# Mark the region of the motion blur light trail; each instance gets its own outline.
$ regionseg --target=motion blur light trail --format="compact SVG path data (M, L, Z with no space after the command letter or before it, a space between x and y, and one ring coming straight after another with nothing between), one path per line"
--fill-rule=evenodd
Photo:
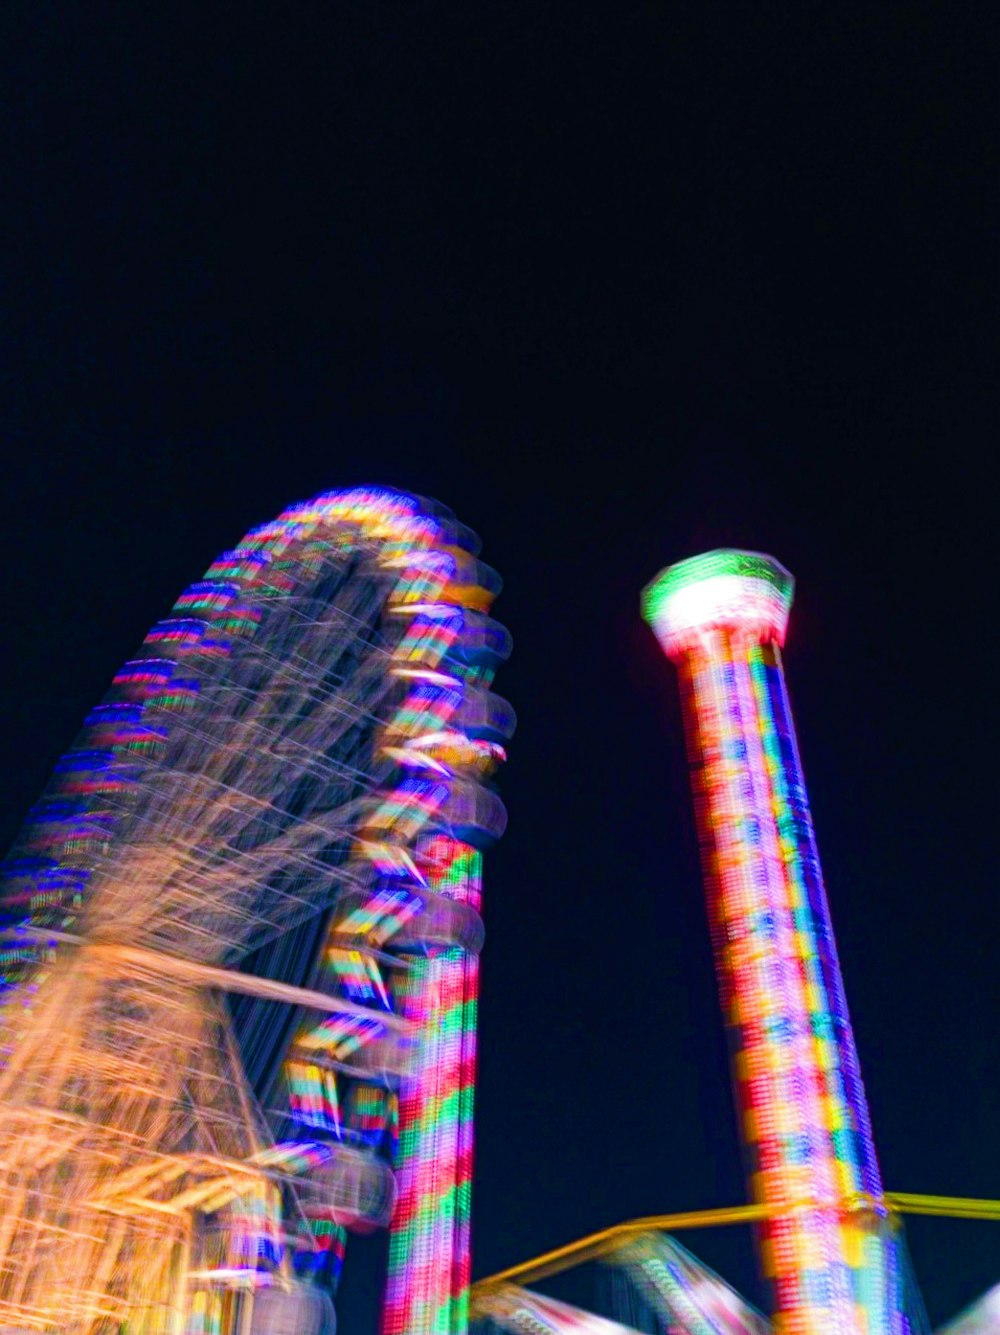
M489 689L510 637L488 614L500 581L477 557L476 539L440 507L386 489L350 489L295 506L218 559L119 674L23 827L0 881L0 1322L4 1330L93 1335L328 1335L349 1230L390 1229L383 1335L462 1335L470 1322L469 1233L483 850L504 831L505 811L490 784L515 724L512 709ZM770 556L722 550L669 568L646 591L643 609L680 674L709 911L754 1204L630 1221L476 1285L476 1317L504 1330L625 1335L635 1326L680 1335L765 1335L773 1326L663 1230L754 1223L774 1301L773 1329L791 1335L922 1335L928 1330L897 1225L900 1211L1000 1219L1000 1203L886 1193L881 1185L780 660L793 580ZM594 1258L612 1265L626 1326L514 1285ZM998 1333L996 1290L947 1328L953 1335Z
M886 1211L780 658L794 585L791 576L771 557L724 549L671 566L644 592L643 612L680 675L696 812L723 1010L730 1031L734 1074L753 1199L789 1209L759 1225L763 1272L773 1284L777 1327L786 1332L902 1332L910 1329L900 1290L898 1245L892 1231L880 1226Z
M923 1335L929 1328L898 1225L900 1213L999 1221L1000 1202L883 1192L781 664L793 580L771 556L723 549L677 564L659 575L643 594L643 613L678 669L710 920L753 1202L749 1205L633 1220L577 1240L476 1283L472 1309L493 1323L526 1330L588 1328L582 1312L559 1327L545 1321L519 1285L537 1283L573 1266L600 1260L615 1270L615 1314L635 1327L694 1335L762 1335L771 1329L791 1335ZM757 1226L761 1264L774 1301L773 1325L664 1232L740 1223ZM1000 1335L1000 1303L995 1289L945 1330L956 1335Z
M613 1260L619 1272L645 1302L663 1329L684 1331L687 1335L715 1335L718 1331L731 1335L764 1335L771 1330L771 1324L713 1272L701 1263L674 1239L661 1233L643 1235L626 1244L614 1254Z
M500 580L476 558L477 540L442 507L391 490L355 488L296 505L221 556L121 671L29 818L3 869L0 985L0 1326L47 1332L271 1332L328 1330L347 1229L391 1225L387 1331L458 1333L466 1324L481 849L503 832L505 811L488 785L514 724L512 710L488 689L510 638L487 614Z
M498 1291L480 1305L478 1313L482 1319L498 1329L513 1332L517 1335L561 1335L565 1332L579 1331L595 1335L637 1335L631 1328L531 1291L511 1286Z

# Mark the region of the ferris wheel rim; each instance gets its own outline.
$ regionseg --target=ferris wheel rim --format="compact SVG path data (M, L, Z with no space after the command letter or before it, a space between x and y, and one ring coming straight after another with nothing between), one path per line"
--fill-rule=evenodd
M448 699L452 711L480 669L425 667L423 658L393 657L419 622L427 644L451 643L467 621L498 661L506 656L504 637L482 621L500 580L477 560L478 542L445 508L393 489L351 489L328 493L287 509L221 556L181 597L122 670L35 810L39 829L48 820L58 837L22 845L37 855L35 867L14 867L13 876L37 876L39 913L0 931L0 940L33 941L56 960L39 994L46 1025L68 999L79 1013L64 1042L77 1042L85 1006L106 1026L117 1004L132 1009L135 1034L167 1003L171 982L184 982L170 1004L178 1037L188 1022L202 1026L191 1038L200 1052L221 1044L218 1069L199 1055L169 1087L235 1076L228 1117L238 1118L248 1058L236 1043L233 1015L219 999L238 975L211 952L230 924L212 891L232 868L258 878L233 908L244 934L234 958L247 960L315 924L310 972L317 966L328 905L349 885L365 885L372 872L352 872L351 857L387 848L391 821L400 821L400 854L447 789L434 774L433 749L475 766L467 788L476 790L503 749L495 739L474 743L432 715L403 745L374 750L380 732L404 700ZM257 1000L365 1020L377 1015L380 1030L409 1032L412 1023L385 1006L350 1005L344 996L286 985L240 970L244 990ZM251 760L281 768L284 798L261 802L238 777ZM475 950L476 899L461 912L437 913L435 949L446 948L456 929ZM471 833L477 821L503 822L455 781L449 819ZM476 737L503 737L512 727L512 713L482 703L468 715ZM198 877L184 881L205 829L230 831L224 855L197 861ZM256 894L289 891L263 927L245 928ZM124 1183L112 1184L115 1207L159 1209L150 1185L129 1205ZM135 890L132 904L111 894L111 876L127 864ZM140 898L170 888L170 913L159 919ZM211 1181L196 1182L181 1199L224 1201ZM398 770L402 805L393 811L380 786ZM310 656L335 623L343 632L327 656ZM245 1111L250 1146L266 1132L249 1105ZM49 858L62 829L76 862ZM127 1047L108 1068L138 1078ZM149 1144L158 1172L170 1176L179 1165ZM285 653L268 634L294 627L293 649ZM353 1068L353 1074L374 1085L380 1080L378 1064ZM84 1118L81 1132L65 1129L60 1145L99 1129ZM357 1179L359 1199L386 1186ZM183 838L155 838L168 818ZM218 745L220 731L236 728L239 744ZM271 1051L271 1074L288 1046L283 1038ZM113 823L120 791L127 820ZM262 575L255 601L243 585ZM90 978L79 997L72 986L77 975ZM142 1001L146 975L160 980ZM317 754L315 735L330 738L334 738ZM186 932L181 951L164 949ZM171 709L172 735L160 726ZM210 712L223 700L232 714ZM313 792L325 783L325 806ZM192 945L196 921L205 935Z

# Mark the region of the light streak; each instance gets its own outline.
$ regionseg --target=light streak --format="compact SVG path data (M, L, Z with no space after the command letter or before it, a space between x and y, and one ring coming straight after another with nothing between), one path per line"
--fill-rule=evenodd
M718 551L680 563L660 575L644 594L644 613L680 674L698 825L723 1009L732 1040L733 1065L743 1136L749 1151L751 1193L757 1202L783 1209L759 1229L763 1267L774 1288L777 1328L792 1335L905 1331L896 1279L896 1242L878 1223L886 1211L780 660L793 584L777 561L754 553ZM861 1195L873 1205L861 1215L850 1204Z
M217 1331L254 1315L221 1286L285 1294L272 1310L306 1321L309 1295L290 1282L291 1268L337 1277L347 1226L363 1229L387 1220L395 1192L386 1158L401 1144L400 1181L418 1200L443 1199L451 1228L440 1232L423 1206L394 1230L390 1287L410 1320L428 1291L461 1332L468 1286L468 1222L479 878L477 842L503 827L500 799L476 795L504 754L474 720L513 716L488 693L493 668L509 651L508 633L485 615L500 579L473 554L476 539L439 506L383 488L353 488L294 505L223 554L150 632L62 762L3 868L4 935L0 959L0 1323L60 1330L99 1322L151 1335L164 1329ZM276 1147L242 1062L257 1062L256 1081L281 1049L271 1010L257 1001L297 1006L306 1017L288 1052L288 1110L305 1135ZM344 899L307 988L234 967L255 950L279 964L285 935ZM239 1043L217 991L246 993L256 1009L236 1001ZM431 1030L424 1046L406 1012Z

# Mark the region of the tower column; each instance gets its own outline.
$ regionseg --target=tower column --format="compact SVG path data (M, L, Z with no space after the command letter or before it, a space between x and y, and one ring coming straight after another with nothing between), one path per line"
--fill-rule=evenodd
M771 557L725 549L683 562L664 571L644 592L643 610L665 651L678 667L708 908L724 1015L730 1036L734 1081L752 1197L777 1212L760 1229L763 1269L772 1284L777 1329L803 1335L894 1330L890 1251L882 1225L882 1192L780 659L793 587L792 577Z
M400 990L403 1010L419 1033L415 1067L402 1084L400 1102L400 1140L397 1171L399 1196L390 1231L389 1268L382 1322L382 1335L465 1335L469 1322L470 1236L479 961L475 952L456 945L428 958L411 957L411 970ZM430 888L478 911L481 901L481 853L460 841L436 835L427 842L419 859Z

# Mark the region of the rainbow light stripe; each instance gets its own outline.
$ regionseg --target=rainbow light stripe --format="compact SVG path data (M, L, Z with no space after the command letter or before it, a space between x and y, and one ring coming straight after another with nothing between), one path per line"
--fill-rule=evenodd
M390 1237L389 1276L383 1311L383 1335L447 1334L467 1330L469 1304L471 1191L478 993L478 958L458 947L416 962L402 991L404 1012L418 1025L423 1036L412 1077L403 1083L400 1104L400 1137L397 1179L399 1194ZM431 836L418 859L432 889L478 908L481 895L481 856L475 849L447 837Z
M881 1185L780 658L793 586L791 575L769 556L722 550L681 563L662 573L644 593L643 613L679 670L698 827L723 1008L730 1035L737 1096L754 1200L788 1210L760 1228L763 1271L773 1283L777 1330L794 1333L904 1331L895 1241L885 1225Z
M431 546L403 535L383 551L379 564L396 579L386 598L390 617L404 618L388 671L400 682L400 697L384 727L378 755L392 763L391 779L378 793L356 836L355 862L365 886L334 915L325 957L328 989L373 1006L372 1021L333 1016L297 1036L287 1070L292 1112L304 1125L374 1147L398 1136L396 1180L399 1194L390 1228L389 1269L382 1319L384 1335L458 1335L468 1328L471 1186L479 960L471 949L421 937L422 913L431 897L456 901L476 920L481 900L481 854L470 840L487 842L503 828L499 799L479 803L479 784L505 756L492 730L509 731L514 721L508 706L489 693L494 662L507 655L507 633L483 616L500 584L495 574L457 546ZM385 1048L388 1066L401 1074L399 1096L356 1082L345 1101L337 1095L337 1076L317 1061L363 1063L387 1037L377 1018L379 1006L400 1010L419 1036L406 1052ZM330 1257L330 1278L336 1282L346 1236L339 1222L313 1241ZM394 952L406 967L393 969Z
M397 1003L422 1035L399 1096L398 1199L390 1230L389 1267L382 1317L383 1335L450 1335L467 1330L471 1263L470 1229L478 978L478 957L456 946L409 957L409 970L396 985ZM391 884L411 892L422 889L455 900L478 912L481 901L481 855L440 818L463 775L490 771L503 752L488 742L469 737L454 724L468 698L482 700L493 676L490 667L465 662L460 651L469 616L488 608L497 585L481 567L469 578L454 559L432 559L423 551L417 573L409 567L394 600L401 611L412 608L412 620L394 655L398 675L410 688L387 731L386 753L401 762L399 783L387 793L369 826L381 854L368 850L375 865L385 873L399 873ZM410 920L403 895L397 893L391 916L393 928ZM395 858L404 842L410 851L404 859ZM379 940L388 934L379 927L370 935Z

